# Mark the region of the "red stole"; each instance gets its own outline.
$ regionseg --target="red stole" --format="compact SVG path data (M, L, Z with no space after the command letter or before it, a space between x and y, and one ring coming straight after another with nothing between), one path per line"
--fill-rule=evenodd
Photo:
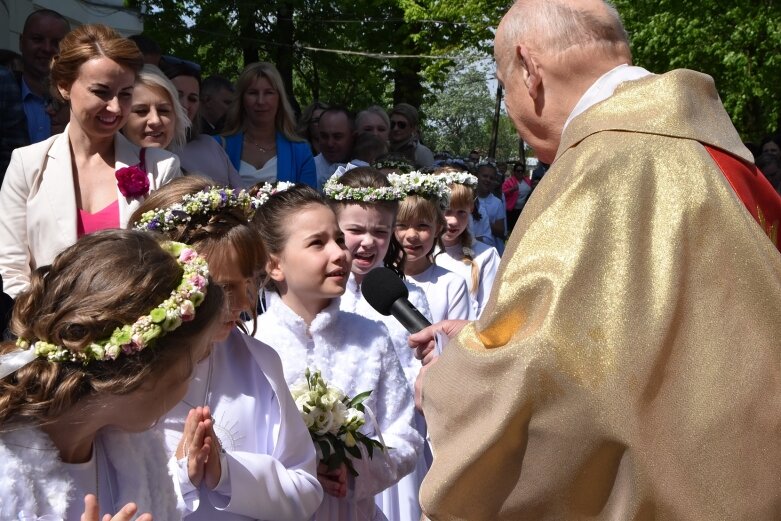
M779 241L779 228L781 221L781 197L775 190L767 179L758 169L755 165L746 163L739 159L719 149L704 145L707 150L747 209L768 236L773 244L781 251L781 245Z

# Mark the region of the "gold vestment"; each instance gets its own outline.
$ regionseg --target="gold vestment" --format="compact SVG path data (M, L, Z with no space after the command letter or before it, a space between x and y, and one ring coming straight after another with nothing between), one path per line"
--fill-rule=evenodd
M420 491L423 509L432 520L781 520L781 256L764 231L749 214L701 143L753 162L722 106L710 77L682 69L621 84L613 96L575 118L564 132L556 160L529 200L507 246L487 308L480 320L467 326L448 346L423 380L424 409L434 450L434 463Z

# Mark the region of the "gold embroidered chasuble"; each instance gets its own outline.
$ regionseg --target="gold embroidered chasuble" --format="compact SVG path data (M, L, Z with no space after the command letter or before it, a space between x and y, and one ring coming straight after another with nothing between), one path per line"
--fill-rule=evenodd
M711 78L691 71L681 70L622 84L613 96L575 118L564 132L556 160L529 200L509 242L487 307L480 320L469 325L448 346L424 379L424 408L433 445L434 463L420 491L424 511L433 520L672 520L781 519L781 256L759 224L751 216L701 143L751 161L721 104Z

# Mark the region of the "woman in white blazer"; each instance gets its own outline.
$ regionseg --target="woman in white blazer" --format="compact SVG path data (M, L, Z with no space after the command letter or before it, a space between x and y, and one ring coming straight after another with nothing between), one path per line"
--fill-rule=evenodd
M143 65L143 57L135 45L112 29L101 25L84 25L71 32L61 41L58 55L53 58L51 73L52 93L70 106L70 121L64 132L39 143L14 150L0 193L0 269L7 293L14 298L28 286L32 269L51 263L56 254L75 242L80 234L104 227L124 227L131 214L148 193L181 174L177 156L160 149L140 149L118 133L129 115L136 76Z

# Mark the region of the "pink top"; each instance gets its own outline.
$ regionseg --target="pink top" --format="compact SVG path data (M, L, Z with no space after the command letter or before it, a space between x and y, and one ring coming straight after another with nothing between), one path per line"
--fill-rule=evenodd
M93 214L81 209L78 210L77 227L77 236L80 237L104 229L115 228L119 228L119 209L118 200L116 200L104 208Z

